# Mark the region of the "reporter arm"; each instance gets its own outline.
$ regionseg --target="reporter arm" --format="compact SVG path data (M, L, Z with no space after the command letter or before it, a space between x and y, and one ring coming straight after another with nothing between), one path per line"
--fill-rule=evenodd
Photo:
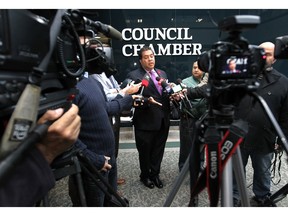
M55 183L55 178L53 174L49 165L44 157L43 157L41 152L36 148L32 148L27 155L23 160L15 169L9 178L5 183L0 185L0 206L7 207L12 207L32 206L46 195L48 191L54 187Z
M208 85L206 84L204 85L203 85L200 87L191 88L187 88L187 97L190 99L194 99L207 97L207 92L206 94L208 87Z
M86 158L90 160L90 161L98 170L102 169L105 165L105 163L106 159L104 155L101 155L97 154L89 149L88 149L86 144L84 143L79 139L75 142L74 147L74 148L80 151Z

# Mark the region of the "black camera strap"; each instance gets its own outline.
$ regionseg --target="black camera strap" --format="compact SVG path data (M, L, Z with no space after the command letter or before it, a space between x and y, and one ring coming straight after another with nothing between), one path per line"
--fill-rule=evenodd
M215 128L210 129L208 133L212 134L212 139L205 144L206 154L206 159L207 165L197 181L194 188L192 188L191 193L191 197L193 197L200 193L203 189L207 186L208 193L210 201L210 206L216 207L218 203L219 197L220 186L222 177L222 173L225 166L227 162L235 152L237 148L243 140L246 134L245 126L243 120L234 124L229 127L220 141L220 142L215 141L219 138L219 131ZM213 139L215 140L213 143Z

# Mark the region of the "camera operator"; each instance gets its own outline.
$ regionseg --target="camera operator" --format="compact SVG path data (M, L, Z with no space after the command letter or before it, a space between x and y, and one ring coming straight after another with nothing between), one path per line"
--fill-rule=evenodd
M74 147L82 152L101 173L107 181L111 185L115 192L117 191L117 165L115 155L115 140L109 117L112 115L116 115L125 110L131 109L135 99L137 98L141 99L143 96L135 95L125 95L123 98L121 95L117 95L113 100L108 101L106 95L100 82L86 73L82 80L77 85L79 92L74 101L74 103L78 105L82 123L79 138L76 142ZM105 202L105 193L95 183L90 176L82 172L83 183L88 207L102 207L110 204ZM73 178L69 178L69 194L72 200L74 206L81 206L76 183ZM91 61L86 64L90 69L89 73L93 74L98 73L98 65ZM105 185L99 181L102 188L106 189ZM96 49L92 46L87 49Z
M264 200L272 193L270 191L271 175L270 171L271 161L273 157L275 141L277 135L273 125L261 104L253 95L246 93L235 110L235 119L241 119L249 123L249 131L240 147L244 169L246 166L250 155L254 171L253 182L253 192L255 196L251 199L257 203L257 206L265 206ZM288 78L284 75L275 70L272 66L276 60L274 58L274 44L270 42L265 42L258 46L265 50L266 62L265 67L257 78L260 83L260 87L255 92L265 100L286 136L288 135ZM199 98L208 96L209 85L203 85L202 87L190 88L186 89L188 98ZM233 198L234 206L240 206L239 195L236 182L233 189L234 191ZM175 95L174 99L178 100L184 95Z
M270 172L271 161L273 157L275 140L277 135L271 122L261 104L253 96L246 94L236 109L236 118L240 118L249 123L249 131L244 141L240 146L243 164L244 168L246 166L250 155L254 171L253 178L253 192L255 196L251 199L257 202L257 206L264 206L264 201L270 194L271 173ZM266 57L266 64L264 69L258 77L261 86L257 89L256 93L263 97L282 129L287 138L288 132L288 78L284 75L280 73L272 67L273 63L276 61L274 57L274 51L275 45L270 42L264 42L258 46L264 49ZM237 199L239 199L238 191L237 191L235 186L234 197L234 202L237 206Z
M55 179L53 174L49 165L56 157L70 148L77 138L80 131L81 122L78 113L78 106L74 105L64 114L62 108L47 111L38 121L39 125L49 121L56 120L48 129L46 136L31 150L20 164L13 171L10 176L7 176L7 181L3 184L0 185L0 206L6 207L11 206L19 207L22 206L34 206L37 201L44 197L47 193L55 184ZM3 159L4 163L5 159Z

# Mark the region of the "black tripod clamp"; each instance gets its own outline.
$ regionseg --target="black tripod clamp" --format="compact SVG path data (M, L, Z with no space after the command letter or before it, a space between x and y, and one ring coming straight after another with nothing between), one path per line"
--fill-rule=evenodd
M204 134L206 151L206 159L207 165L201 174L197 181L195 185L191 190L191 199L197 195L207 186L208 193L210 201L210 206L216 207L219 199L220 185L222 174L224 167L227 162L235 152L237 148L243 140L246 135L248 131L248 125L246 121L240 120L235 121L229 126L227 126L226 130L222 132L222 129L217 126L217 124L213 124L208 126Z

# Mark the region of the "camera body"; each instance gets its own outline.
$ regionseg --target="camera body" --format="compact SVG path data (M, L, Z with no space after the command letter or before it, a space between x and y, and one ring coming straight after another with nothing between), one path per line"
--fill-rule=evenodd
M1 40L0 47L0 97L0 108L1 112L0 117L9 116L13 111L17 102L30 78L34 68L38 67L49 50L50 39L49 34L50 28L48 20L27 10L0 10L0 36ZM39 112L42 113L48 109L60 106L67 101L67 97L72 93L72 87L76 85L77 79L64 73L64 69L61 67L59 57L56 47L45 72L41 78L41 92ZM71 35L68 35L67 26L60 22L63 28L57 38L62 41L65 57L68 63L67 68L76 71L80 64L77 57L74 39ZM77 78L81 75L79 74Z
M266 62L266 57L264 49L258 47L250 44L245 38L241 36L241 31L254 28L260 23L260 17L247 15L237 15L239 16L228 17L219 22L218 26L220 30L228 32L229 36L225 40L216 42L209 51L203 53L198 60L198 65L201 70L205 72L209 72L208 87L206 92L211 113L219 117L219 122L223 121L223 124L229 124L235 111L235 108L246 93L254 91L258 88L260 84L257 78L263 72ZM223 120L227 118L227 121Z
M275 40L275 44L274 57L277 59L288 59L288 35L284 35L286 36L281 36L276 38Z
M48 52L52 50L52 53L49 59L45 70L41 76L40 82L38 83L41 87L39 110L38 114L43 114L46 110L64 106L71 97L77 93L76 84L82 77L87 67L87 54L91 58L98 59L92 62L95 69L94 73L101 72L109 69L110 74L115 72L107 58L104 51L98 51L92 52L80 43L79 36L83 35L86 30L93 30L96 34L98 29L94 29L86 23L87 19L83 16L79 10L63 10L63 15L56 20L58 10L30 10L6 9L0 11L0 112L0 118L9 117L13 111L25 87L31 80L31 75L35 69L42 63ZM94 24L93 21L89 20L90 24ZM55 41L53 46L51 41ZM57 34L58 27L60 29Z
M199 59L198 62L199 67L202 71L209 72L209 81L213 86L223 88L229 86L229 88L234 87L244 87L248 89L254 89L258 87L256 78L262 71L265 65L265 53L263 49L256 46L250 45L248 41L240 35L243 30L256 27L260 22L260 18L257 16L244 15L238 16L228 17L219 22L218 26L220 30L229 32L229 37L222 41L219 41L213 45L211 50L202 54Z

